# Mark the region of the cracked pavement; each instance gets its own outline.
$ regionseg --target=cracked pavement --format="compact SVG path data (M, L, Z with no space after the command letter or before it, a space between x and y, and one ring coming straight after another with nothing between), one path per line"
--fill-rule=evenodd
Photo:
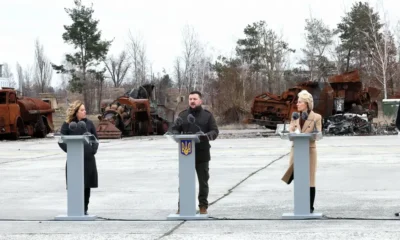
M97 221L77 222L66 222L54 221L54 216L66 213L65 166L66 154L59 149L56 138L34 139L15 142L7 141L0 142L0 187L1 191L0 206L0 239L233 239L396 239L400 232L398 219L393 213L400 210L400 188L397 183L400 176L400 140L399 136L326 137L318 143L318 162L315 210L324 214L324 218L319 220L281 220L282 213L293 212L293 185L287 185L280 180L287 168L290 142L273 136L265 137L251 137L234 138L229 134L230 138L222 138L212 142L210 169L209 220L195 221L166 221L167 216L177 210L178 166L177 145L161 136L154 136L116 140L102 140L96 157L99 176L99 188L92 190L89 213L99 216ZM247 130L238 130L239 136Z

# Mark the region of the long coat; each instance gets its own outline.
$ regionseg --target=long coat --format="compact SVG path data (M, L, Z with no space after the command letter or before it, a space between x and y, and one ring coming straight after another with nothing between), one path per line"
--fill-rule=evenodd
M84 148L84 182L85 188L98 188L98 175L95 156L97 152L99 144L97 143L90 143L92 144L85 143ZM80 120L86 122L86 129L79 129L71 130L69 127L69 123L64 122L61 128L60 133L63 135L83 135L86 131L92 133L97 139L97 134L96 129L92 121L88 119ZM65 152L67 152L67 145L64 143L58 143L61 149ZM78 120L74 118L73 122L78 122ZM67 176L67 167L66 169L66 178Z
M301 130L301 133L311 133L314 129L314 125L320 133L322 129L322 120L321 115L311 111ZM310 160L310 187L315 187L315 179L317 164L317 159L316 140L310 140L309 148ZM293 158L294 148L292 144L290 155L289 167L282 179L284 181L290 183L289 179L293 172ZM292 133L296 131L296 129L300 129L300 119L290 121L289 131Z

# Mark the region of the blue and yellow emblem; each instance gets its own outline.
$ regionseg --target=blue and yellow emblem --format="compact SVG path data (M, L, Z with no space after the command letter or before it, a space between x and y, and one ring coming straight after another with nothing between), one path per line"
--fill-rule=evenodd
M192 152L192 140L181 140L181 154L182 154L186 156L191 154Z

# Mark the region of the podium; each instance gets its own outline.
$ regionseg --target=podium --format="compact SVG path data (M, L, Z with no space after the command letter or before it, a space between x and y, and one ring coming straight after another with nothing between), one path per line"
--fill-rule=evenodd
M196 181L195 158L195 143L200 142L199 135L195 134L183 134L179 135L165 135L169 138L174 140L178 144L179 164L179 200L180 210L179 214L170 214L167 218L167 220L199 220L208 218L208 214L196 214Z
M309 144L311 139L315 139L317 133L289 133L288 137L290 141L293 141L294 147L293 157L294 159L294 180L293 178L294 186L294 213L284 213L282 216L283 219L295 219L322 218L322 213L310 213L310 155Z
M84 145L93 142L98 142L94 135L61 135L58 143L66 143L67 147L67 211L67 215L57 215L54 220L75 221L82 221L95 220L97 216L93 215L85 215L84 210Z

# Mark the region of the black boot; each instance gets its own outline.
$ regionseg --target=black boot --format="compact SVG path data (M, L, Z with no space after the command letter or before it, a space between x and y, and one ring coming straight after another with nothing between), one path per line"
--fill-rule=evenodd
M315 187L310 187L310 213L313 213L314 209L314 204L315 196L316 190L315 192Z
M88 212L88 207L90 196L90 190L92 189L88 188L85 188L84 195L84 214L87 215L88 215L87 210Z

